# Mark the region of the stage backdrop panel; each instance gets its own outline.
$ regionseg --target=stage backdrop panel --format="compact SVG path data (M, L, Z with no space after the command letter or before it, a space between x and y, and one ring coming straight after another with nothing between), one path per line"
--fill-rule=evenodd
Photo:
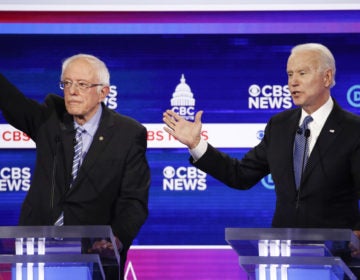
M325 44L333 51L337 61L337 84L333 90L333 95L340 104L347 109L358 112L357 103L359 77L354 61L360 61L360 55L356 50L360 44L360 35L352 34L350 40L348 34L209 34L126 35L26 35L0 35L2 43L0 50L1 71L26 95L41 102L47 93L63 94L58 86L61 62L66 57L76 53L90 53L100 57L107 63L111 72L111 92L106 102L110 108L139 120L148 128L149 160L152 176L150 199L150 216L135 243L140 245L153 244L225 244L223 232L225 227L270 227L274 203L274 194L270 176L248 191L239 191L228 188L210 176L189 165L187 149L163 131L162 112L169 108L192 120L196 111L203 110L203 137L216 146L235 157L241 158L248 149L260 141L266 123L273 114L292 107L291 98L287 88L286 59L292 46L302 42L320 42ZM2 117L1 135L0 184L0 211L7 214L0 217L0 224L16 224L20 204L30 185L35 155L31 141L24 135L8 126ZM185 94L186 106L181 105L180 94Z
M337 64L336 86L332 89L332 94L339 104L349 111L359 114L360 100L360 71L358 65L360 58L359 12L336 13L329 11L302 13L242 13L243 21L237 22L237 14L230 13L226 20L224 14L219 18L209 13L209 22L202 17L181 22L177 13L162 17L158 13L159 22L143 22L136 16L123 23L111 23L105 15L96 18L95 22L76 22L48 23L45 16L39 23L0 23L0 71L6 76L27 96L41 102L48 93L62 94L59 85L61 63L64 58L79 53L88 53L98 56L107 64L111 73L111 91L106 101L108 107L138 120L148 128L148 158L152 175L149 206L151 214L134 243L138 251L134 251L130 256L131 265L127 271L136 271L137 264L141 264L141 273L149 273L139 254L164 255L162 246L199 246L208 245L225 246L224 227L270 227L275 201L274 188L271 175L264 178L249 191L239 191L227 187L210 176L191 166L187 149L163 131L162 112L167 109L172 109L191 121L198 110L204 110L202 136L215 146L235 157L240 158L261 140L266 123L272 115L293 107L287 86L286 63L291 47L299 43L316 42L327 45L334 54ZM25 135L7 124L0 114L0 225L16 225L21 204L30 186L36 156L34 143ZM180 254L198 255L197 247L192 251L180 251ZM143 246L158 245L152 252ZM164 247L169 253L175 255L172 248ZM194 279L198 279L199 274L194 273ZM206 259L207 253L201 258Z

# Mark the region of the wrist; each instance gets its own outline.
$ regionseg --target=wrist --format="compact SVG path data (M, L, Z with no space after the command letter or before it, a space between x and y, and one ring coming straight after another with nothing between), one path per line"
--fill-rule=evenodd
M197 138L193 141L193 142L189 144L188 148L190 149L194 149L195 148L199 145L201 138L199 137Z

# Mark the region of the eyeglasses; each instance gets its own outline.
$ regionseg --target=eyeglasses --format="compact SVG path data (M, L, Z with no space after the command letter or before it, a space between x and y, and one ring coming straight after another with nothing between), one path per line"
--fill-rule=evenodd
M63 81L60 81L59 84L60 89L63 89L61 90L72 88L70 87L74 84L76 88L78 88L83 91L93 87L99 86L103 86L103 84L92 84L87 82L81 81L75 82L67 80Z

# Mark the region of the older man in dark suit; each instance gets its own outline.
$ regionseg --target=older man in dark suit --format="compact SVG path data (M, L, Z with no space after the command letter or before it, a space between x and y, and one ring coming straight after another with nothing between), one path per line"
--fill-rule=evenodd
M292 50L287 63L288 84L294 104L299 108L287 110L272 117L266 127L264 137L260 143L245 154L242 159L232 158L205 142L200 136L202 111L197 112L195 122L188 122L170 110L164 112L163 119L167 126L165 130L190 148L191 163L231 187L242 190L249 189L265 176L271 173L275 186L276 198L276 207L272 222L273 227L352 228L357 234L360 227L360 220L358 203L360 186L360 117L342 109L330 95L330 89L335 83L335 61L331 52L324 45L311 43L295 46ZM303 148L300 154L305 157L297 158L297 139L302 137ZM304 127L302 122L309 119Z
M36 164L31 186L21 209L20 225L110 225L116 238L118 248L112 248L111 244L105 240L94 244L94 249L99 247L119 250L121 257L121 279L123 277L127 251L148 216L148 195L150 180L150 173L146 156L147 140L145 127L133 119L119 114L107 108L103 102L109 91L110 76L106 65L96 57L80 53L67 59L63 62L60 86L64 92L64 98L54 95L48 95L43 104L28 99L4 77L0 74L0 107L8 122L31 137L36 144L37 153ZM79 128L81 132L82 146L79 152L76 174L73 169L75 131Z

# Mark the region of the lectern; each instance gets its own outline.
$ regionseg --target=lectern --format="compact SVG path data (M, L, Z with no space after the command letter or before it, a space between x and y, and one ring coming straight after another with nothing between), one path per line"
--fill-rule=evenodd
M0 279L25 280L43 280L47 279L56 280L88 280L92 279L101 280L105 279L104 273L104 269L120 269L120 257L117 250L114 251L113 255L107 255L106 258L92 251L91 246L97 240L105 239L111 242L116 249L115 238L109 226L12 226L8 227L0 227Z
M248 274L248 279L267 280L330 280L357 279L346 263L350 260L350 253L349 244L358 248L359 246L359 240L350 229L315 229L293 228L225 228L225 239L237 253L239 257L239 265Z

